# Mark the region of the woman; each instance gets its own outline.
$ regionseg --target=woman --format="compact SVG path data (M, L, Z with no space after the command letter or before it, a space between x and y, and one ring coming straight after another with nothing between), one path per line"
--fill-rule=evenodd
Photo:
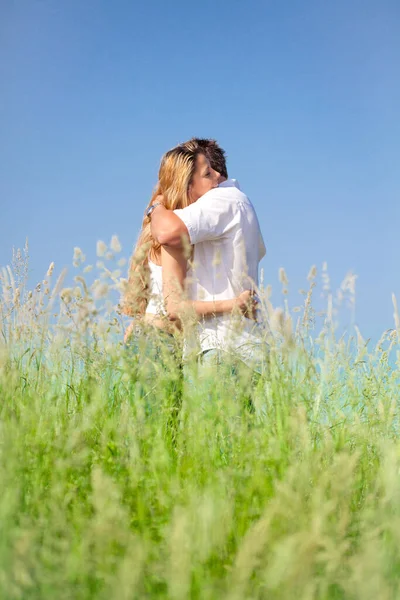
M172 335L180 328L183 314L193 311L198 316L206 318L215 314L230 313L238 309L246 316L253 317L255 307L251 290L246 290L233 300L219 300L212 302L184 300L184 284L187 268L187 258L182 251L174 250L174 258L179 260L171 260L171 254L163 248L152 238L150 230L150 216L145 216L139 237L131 262L128 286L123 305L123 313L136 317L125 333L125 342L129 341L136 324L140 326L136 333L145 327L157 332L161 337L170 341ZM219 174L211 169L209 162L202 150L196 143L189 147L179 146L167 152L162 159L159 172L159 181L148 206L148 210L155 202L162 202L169 210L183 208L196 201L207 192L218 185ZM180 264L177 271L176 263Z

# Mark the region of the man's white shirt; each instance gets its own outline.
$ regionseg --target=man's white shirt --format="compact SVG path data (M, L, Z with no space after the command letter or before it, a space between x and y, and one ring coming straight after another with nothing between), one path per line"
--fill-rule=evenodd
M264 257L266 251L259 224L253 205L245 194L241 191L237 182L232 179L224 182L217 188L211 190L190 206L174 211L187 227L191 243L194 247L193 263L187 277L188 294L191 299L210 301L234 299L245 289L258 289L258 269L260 260ZM241 316L219 315L199 322L198 335L201 352L215 348L239 353L246 362L253 356L255 344L260 344L262 327L253 321ZM188 351L194 349L188 340Z

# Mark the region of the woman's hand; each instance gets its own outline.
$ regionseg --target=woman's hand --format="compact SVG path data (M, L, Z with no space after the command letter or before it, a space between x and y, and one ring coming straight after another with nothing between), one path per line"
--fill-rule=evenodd
M165 211L164 201L164 197L161 193L154 198L148 206L145 211L145 220L150 221L152 217L155 210L160 206L162 206Z
M164 205L164 195L162 194L160 194L156 196L152 204L160 204Z
M236 299L236 306L245 317L251 319L256 320L256 313L258 302L257 298L254 291L250 290L244 290Z

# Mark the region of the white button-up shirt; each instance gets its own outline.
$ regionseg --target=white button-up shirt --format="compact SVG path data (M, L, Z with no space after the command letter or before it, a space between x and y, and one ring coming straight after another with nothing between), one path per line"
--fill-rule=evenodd
M241 191L237 182L231 179L224 182L217 188L211 190L190 206L174 211L187 227L191 242L194 246L193 264L188 273L188 294L191 299L210 301L236 298L245 289L258 289L258 265L266 252L256 212L248 197ZM201 351L218 348L227 351L235 351L242 355L243 359L253 355L253 346L260 343L261 326L244 316L220 315L200 321L198 331Z

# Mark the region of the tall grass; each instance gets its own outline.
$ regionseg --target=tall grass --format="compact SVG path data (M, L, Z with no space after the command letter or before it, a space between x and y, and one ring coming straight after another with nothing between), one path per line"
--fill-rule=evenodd
M55 282L52 264L45 278L30 293L26 288L26 257L20 252L14 255L13 267L2 270L0 370L0 597L5 599L168 598L230 599L390 599L400 597L400 449L398 426L399 371L396 366L397 330L388 331L373 349L356 333L354 339L336 337L337 302L354 298L354 278L348 277L336 296L331 292L326 268L321 275L327 305L322 316L312 308L318 273L312 268L302 308L290 309L286 273L280 274L284 295L282 311L272 308L269 289L264 289L263 305L269 319L269 367L259 381L242 395L252 394L253 411L228 377L210 371L207 381L197 378L194 368L190 382L183 382L173 360L150 380L142 358L128 353L121 343L123 321L115 309L116 292L122 285L117 266L119 246L115 238L109 248L98 244L100 276L89 285L84 278L84 254L77 248L73 260L79 271L73 288L63 288L63 273Z

